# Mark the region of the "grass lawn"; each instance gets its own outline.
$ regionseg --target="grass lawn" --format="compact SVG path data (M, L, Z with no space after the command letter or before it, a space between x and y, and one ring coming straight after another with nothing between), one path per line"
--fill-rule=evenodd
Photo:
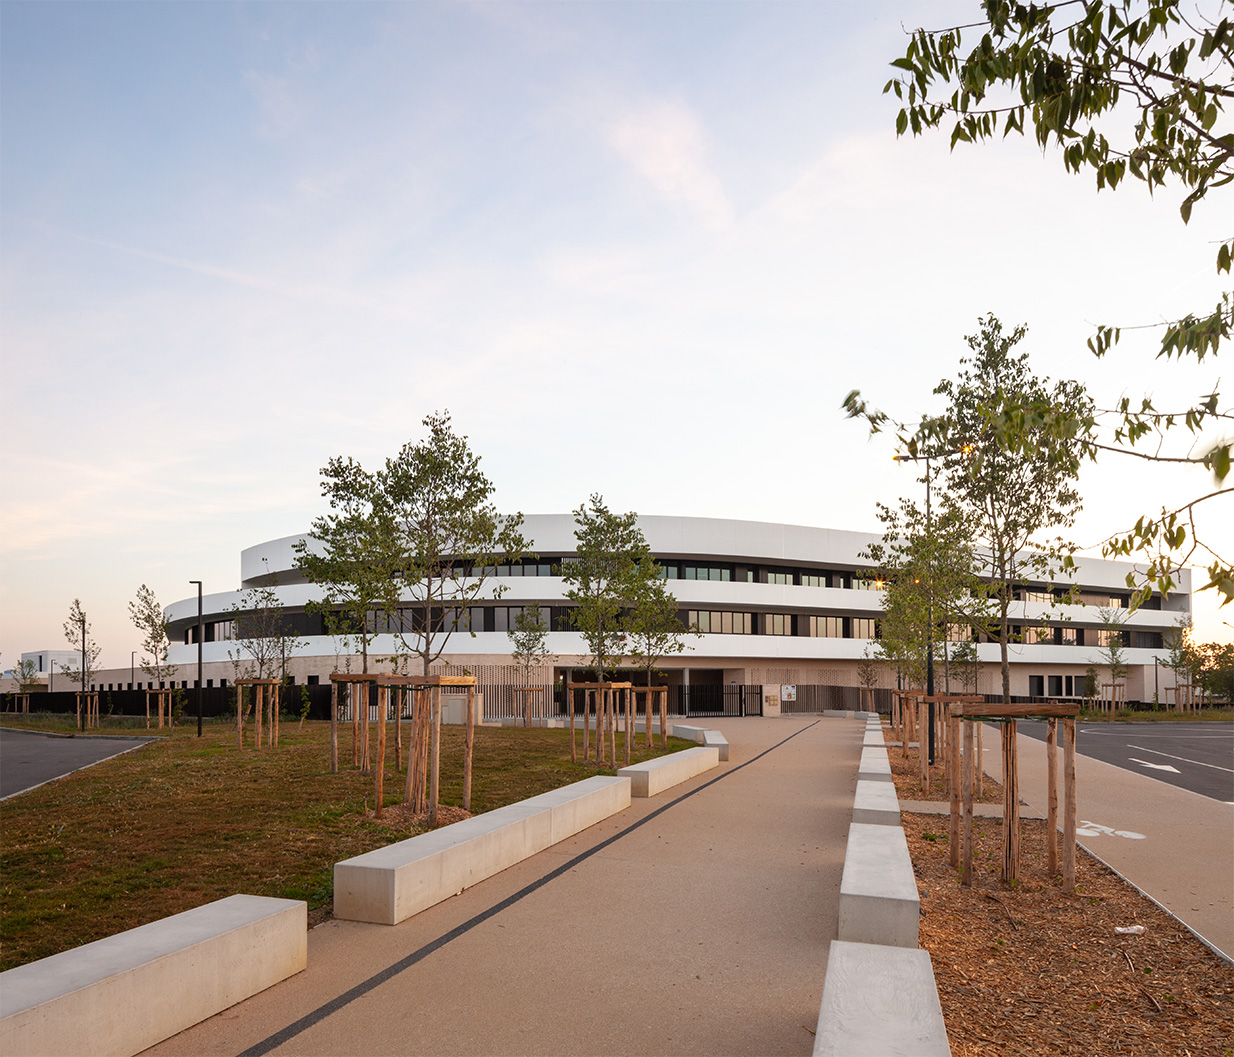
M307 900L313 919L328 911L331 900L334 862L415 834L406 824L377 822L365 815L373 805L373 777L351 769L350 730L340 730L340 774L329 774L329 723L286 721L278 750L237 750L233 726L209 722L201 739L188 721L157 742L0 803L0 969L8 969L238 892ZM569 731L483 727L476 730L472 808L478 814L593 775L616 771L570 761ZM442 727L441 803L462 804L463 729ZM4 716L5 726L71 731L72 720ZM384 803L401 803L404 776L394 773L393 744L389 744ZM672 738L667 749L644 750L636 737L632 762L693 746ZM624 760L624 740L617 735L618 758Z
M1081 712L1079 717L1084 723L1106 722L1234 722L1234 707L1226 706L1181 713L1166 709L1150 710L1122 709L1113 717L1104 712Z

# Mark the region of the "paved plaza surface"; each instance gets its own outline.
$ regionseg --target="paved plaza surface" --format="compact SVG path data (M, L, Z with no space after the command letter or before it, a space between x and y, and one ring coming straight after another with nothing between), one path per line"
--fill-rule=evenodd
M60 736L0 728L0 798L4 798L149 743L153 739L86 736Z
M837 933L839 887L864 729L862 721L805 717L705 721L729 737L730 762L631 808L393 927L331 920L310 932L308 970L146 1051L151 1054L810 1054L830 941Z
M1100 723L1097 734L1080 724L1077 735L1077 842L1146 892L1228 957L1234 960L1234 805L1089 757L1090 752L1103 751L1100 733L1108 726ZM1017 738L1020 799L1043 814L1047 805L1047 757L1044 743L1022 733ZM985 770L1001 781L1001 755L997 731L986 730ZM1154 744L1138 737L1138 744Z
M1234 802L1234 723L1177 721L1173 722L1117 722L1078 724L1077 747L1084 755L1160 781L1227 803ZM1041 741L1045 741L1047 724L1043 722L1020 722L1019 731Z

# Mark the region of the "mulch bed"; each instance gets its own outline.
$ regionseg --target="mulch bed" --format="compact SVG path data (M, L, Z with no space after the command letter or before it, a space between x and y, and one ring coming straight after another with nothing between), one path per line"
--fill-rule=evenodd
M948 816L903 813L902 818L921 898L920 946L931 954L953 1057L1060 1054L1093 1056L1110 1054L1234 1056L1234 970L1178 922L1086 852L1077 848L1077 891L1071 896L1062 893L1061 877L1046 870L1046 823L1021 821L1020 879L1013 885L999 881L1002 853L1002 819L974 819L974 885L965 889L949 861ZM946 801L941 779L923 791L916 774L916 749L905 762L897 749L888 749L899 799ZM986 776L984 801L1001 802L1002 788ZM1116 927L1145 926L1144 935L1119 935Z

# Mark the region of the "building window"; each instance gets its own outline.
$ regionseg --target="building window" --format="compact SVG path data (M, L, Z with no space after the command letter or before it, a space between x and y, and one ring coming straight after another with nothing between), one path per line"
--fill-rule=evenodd
M1051 592L1043 590L1025 588L1022 593L1024 601L1048 604L1053 603L1055 599Z
M1159 649L1163 647L1163 637L1160 632L1144 631L1134 631L1132 634L1132 645L1137 648Z
M1039 675L1029 675L1029 697L1045 697L1045 684L1044 677Z
M692 580L730 581L732 577L731 567L726 567L706 565L681 565L681 579Z
M843 618L832 616L809 616L808 621L808 636L813 637L826 637L843 638Z
M856 639L873 639L876 637L875 620L871 618L851 618L850 622L851 626L850 637Z
M768 571L766 583L771 584L791 586L794 585L794 574L790 572L778 571Z
M800 574L800 585L811 587L829 587L829 579L827 573L806 573L804 572Z
M1060 675L1050 675L1048 678L1048 688L1049 696L1054 697L1059 697L1063 696L1063 677Z
M697 626L699 632L713 634L753 634L753 614L748 613L724 611L687 611L687 618L690 625Z
M1056 634L1055 643L1062 645L1077 645L1077 629L1073 627L1061 627L1055 629Z
M764 621L764 634L788 636L793 635L793 616L789 614L773 614L765 614Z
M875 591L880 591L884 588L882 582L874 579L866 579L853 576L851 583L852 590Z

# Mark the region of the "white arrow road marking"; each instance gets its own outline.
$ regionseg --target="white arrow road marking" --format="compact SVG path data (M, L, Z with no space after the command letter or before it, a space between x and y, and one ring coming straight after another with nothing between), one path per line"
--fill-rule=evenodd
M1224 771L1234 774L1234 770L1217 765L1201 762L1151 749L1143 746L1128 744L1128 747L1142 751L1196 765Z
M1117 830L1083 819L1076 831L1077 836L1085 836L1089 837L1101 835L1113 835L1135 840L1146 839L1146 835L1130 831Z
M1136 762L1148 768L1155 769L1180 774L1179 770L1171 765L1162 764L1158 764L1133 758L1129 758L1131 762Z

